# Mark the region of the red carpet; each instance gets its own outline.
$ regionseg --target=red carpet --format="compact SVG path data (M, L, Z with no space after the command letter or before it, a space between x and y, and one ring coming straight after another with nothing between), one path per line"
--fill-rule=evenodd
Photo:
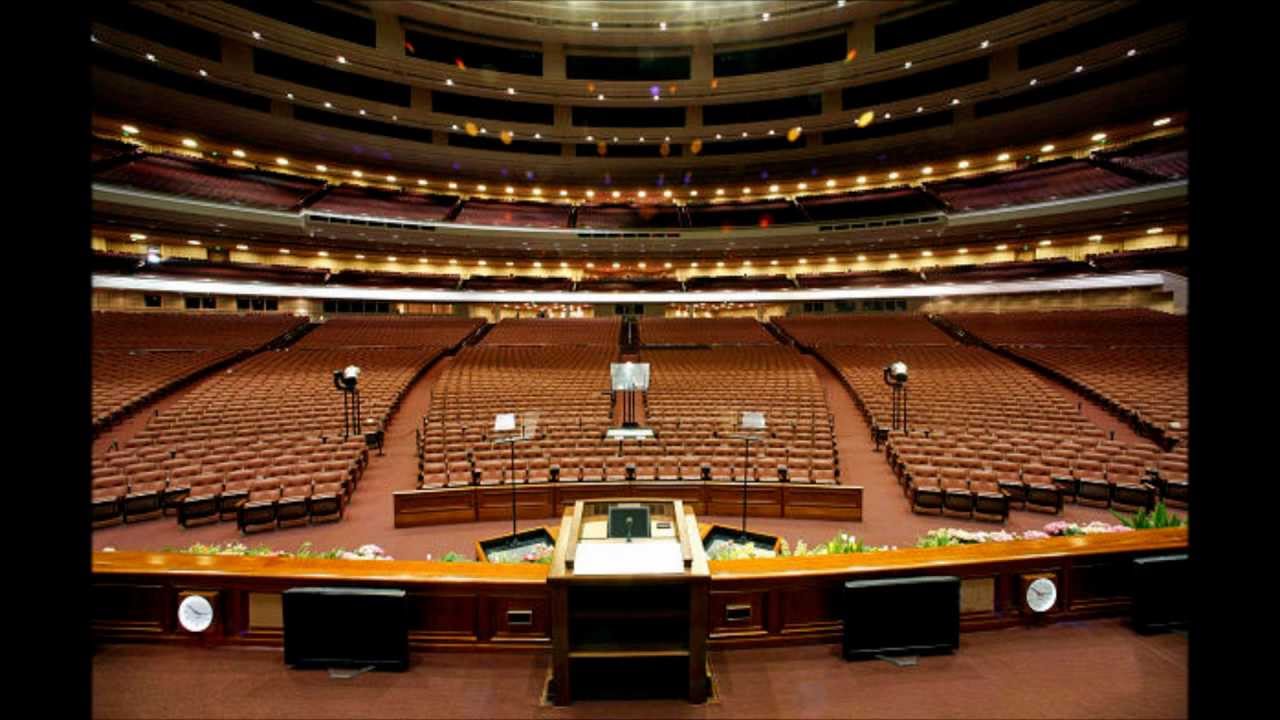
M681 701L581 702L562 709L538 705L550 658L546 653L435 653L415 655L406 673L370 673L346 680L330 679L325 671L296 671L285 668L281 650L116 645L101 647L93 658L93 716L97 718L315 718L468 717L519 718L634 717L727 718L731 717L1180 718L1188 716L1188 643L1185 635L1138 636L1117 620L963 634L958 654L922 657L917 667L899 668L882 661L846 663L838 656L838 645L710 652L718 698L699 707Z

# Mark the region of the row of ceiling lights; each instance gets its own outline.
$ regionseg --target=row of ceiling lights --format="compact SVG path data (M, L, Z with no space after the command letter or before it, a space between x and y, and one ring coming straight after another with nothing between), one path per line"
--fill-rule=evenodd
M598 101L606 100L605 93L595 93L595 82L589 82L587 86L588 94L594 93ZM661 93L660 85L653 85L650 89L650 95L653 101L660 101ZM1137 48L1130 48L1124 55L1129 59L1139 54ZM338 54L335 59L338 64L345 65L349 62L344 55ZM852 61L857 55L857 50L850 50L846 57L846 62ZM990 40L983 40L977 45L981 49L988 49L991 45ZM154 53L147 52L144 57L151 62L159 62ZM505 90L507 95L512 96L518 94L514 87L508 86ZM908 60L903 63L903 70L911 70L914 61ZM261 41L263 37L259 31L251 31L254 40ZM444 82L446 86L454 87L455 81L447 76ZM961 103L960 98L952 98L948 104L953 107ZM202 77L208 78L209 73L201 67L197 73ZM1079 73L1084 71L1085 65L1077 65L1072 72ZM712 90L718 88L718 79L714 78L710 81ZM460 69L465 70L465 63L459 58L455 61ZM1038 85L1038 78L1031 78L1028 85L1033 86ZM324 106L328 109L335 108L330 101L324 101ZM923 113L925 106L916 106L915 113ZM892 112L885 112L882 117L889 120L892 116ZM290 100L295 100L294 94L290 92L285 95ZM592 30L598 30L598 23L593 21ZM367 115L365 109L359 109L359 115ZM766 22L770 13L763 13L763 18ZM664 21L659 28L665 30L667 25ZM95 36L91 34L91 41L98 42ZM677 86L672 84L671 89L674 94ZM398 116L392 115L392 121L398 121ZM741 137L748 137L747 133L743 132ZM535 133L535 137L540 139L540 133ZM860 120L859 127L866 125ZM716 139L720 140L721 136L717 134ZM459 129L454 125L453 130Z
M182 146L194 150L199 149L200 145L198 141L190 137L181 139ZM121 126L125 136L135 136L141 133L135 125L126 124ZM954 164L958 172L966 170L972 165L968 159L961 159ZM1090 142L1100 143L1106 140L1107 134L1102 131L1091 135ZM930 176L936 171L932 165L924 165L919 171L920 176ZM994 157L997 163L1007 163L1011 158L1011 153L1003 152ZM1162 117L1152 122L1154 127L1162 127L1169 124L1173 118ZM290 165L290 159L279 155L274 160L276 165L286 167ZM238 147L230 152L235 158L246 159L248 154ZM768 186L768 193L777 194L783 191L781 184L775 183ZM1057 148L1054 144L1045 144L1039 149L1042 154L1049 154ZM795 191L807 191L810 187L808 182L802 181L794 185ZM889 181L900 180L901 174L897 171L891 171L884 176ZM822 183L827 189L835 189L840 182L833 178ZM860 175L853 179L856 185L866 185L869 181L868 176ZM538 198L544 194L542 188L535 186L527 192ZM516 194L516 186L506 185L502 188L507 196ZM474 189L480 193L488 193L488 186L484 183L477 183ZM315 172L328 173L330 169L326 164L316 164ZM648 199L648 190L638 190L634 196L639 199ZM743 186L740 192L744 197L753 194L753 187ZM354 168L350 173L354 178L364 179L364 172ZM397 176L388 174L383 177L387 183L395 183L399 180ZM675 197L675 192L668 189L662 192L663 197L669 199ZM621 190L610 190L609 196L616 199L622 197ZM430 185L430 180L420 178L416 181L419 186L426 187ZM450 181L446 184L451 191L459 189L458 182ZM726 195L726 188L717 188L714 192L718 198ZM597 193L589 188L583 193L586 198L594 198ZM569 190L559 189L559 197L569 197ZM688 192L688 197L699 197L699 191L695 189Z
M131 242L145 241L147 236L141 233L130 233ZM1162 227L1151 227L1144 232L1148 235L1156 235L1165 231ZM920 257L932 257L941 253L926 249L920 252ZM1087 239L1091 242L1101 242L1104 236L1100 234L1091 234ZM993 250L999 252L1008 251L1008 244L1002 243L994 246ZM956 255L967 255L970 251L965 246L955 249ZM236 250L246 252L252 249L246 244L236 244ZM825 259L829 265L840 263L839 258L830 256ZM480 259L475 261L475 266L488 267L488 260ZM752 267L754 262L750 259L743 259L740 265L744 267ZM644 271L649 265L644 261L638 261L635 267ZM900 259L899 252L890 252L886 257L891 260ZM290 256L293 251L288 248L279 248L278 253ZM860 254L856 256L856 262L866 262L869 258L864 254ZM808 258L802 257L795 260L795 264L808 265ZM1052 245L1052 241L1047 238L1037 243L1043 247ZM329 251L320 250L315 254L320 257L330 257ZM542 261L533 261L529 264L534 268L543 268ZM200 240L187 240L187 244L194 246L202 246ZM568 261L560 261L558 267L566 269L571 267ZM691 261L687 267L695 269L700 267L699 261ZM386 256L387 262L399 262L399 256ZM718 268L726 268L726 261L716 261L714 265ZM419 257L417 262L428 265L431 261L425 257ZM366 254L356 254L352 257L358 260L367 260ZM447 261L448 265L455 266L460 263L455 257ZM612 269L619 269L623 267L620 262L615 261L611 263ZM674 267L672 262L668 261L662 264L663 269L670 269ZM595 262L585 262L584 267L588 269L595 269ZM775 259L769 261L769 266L778 266L782 261ZM516 262L509 260L504 262L506 267L514 267Z

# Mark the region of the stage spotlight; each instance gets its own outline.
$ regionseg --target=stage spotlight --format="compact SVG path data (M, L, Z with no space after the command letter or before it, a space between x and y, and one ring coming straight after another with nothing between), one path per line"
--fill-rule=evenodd
M884 369L884 380L887 385L900 385L908 381L908 369L906 364L900 361L889 364Z

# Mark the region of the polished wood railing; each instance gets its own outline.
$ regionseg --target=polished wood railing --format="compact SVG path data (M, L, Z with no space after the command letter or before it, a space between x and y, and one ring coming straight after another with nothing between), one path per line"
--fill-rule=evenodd
M91 600L93 631L97 640L280 646L282 639L281 592L293 586L403 587L409 594L411 646L417 650L461 648L526 650L550 648L550 597L546 565L469 562L327 560L261 557L203 556L167 553L101 552L93 554ZM1188 550L1188 530L1181 528L925 549L908 549L871 553L710 562L708 635L712 647L726 647L833 642L839 639L843 614L839 602L842 583L857 578L950 574L962 578L962 630L966 631L1127 614L1131 606L1130 564L1133 558ZM190 593L208 596L215 609L215 624L200 636L185 632L177 623L177 605ZM1048 575L1058 586L1058 603L1044 615L1029 613L1019 600L1027 577Z

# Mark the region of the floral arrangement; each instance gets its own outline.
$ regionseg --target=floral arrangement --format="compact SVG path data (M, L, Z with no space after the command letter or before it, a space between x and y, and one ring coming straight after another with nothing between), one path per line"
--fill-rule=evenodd
M954 545L1041 539L1052 537L1084 535L1130 531L1132 528L1121 525L1112 525L1098 521L1091 522L1085 525L1063 521L1055 521L1045 525L1043 530L1030 530L1019 534L1002 530L992 531L973 531L955 528L941 528L930 531L917 540L916 547L921 548L943 547Z
M801 538L793 549L784 537L780 539L778 552L761 548L751 543L744 544L729 540L715 543L707 552L708 560L730 560L775 557L810 556L873 552L896 549L890 546L870 546L863 543L854 536L847 533L841 532L825 543L820 543L810 547Z
M472 559L453 551L449 551L441 558L441 562L465 562L472 561ZM429 553L426 559L430 560L431 558Z
M525 549L496 552L489 554L490 562L513 563L529 563L550 564L554 553L554 545L540 542ZM462 559L458 555L458 560Z
M313 551L311 542L304 542L297 551L274 550L264 545L250 547L239 541L225 544L209 544L197 543L184 548L165 547L162 551L187 554L253 557L280 557L314 559L385 560L393 560L380 546L373 544L365 544L352 551L337 547L327 551ZM113 548L104 548L104 551L113 551Z
M1072 536L1098 534L1114 532L1125 532L1133 529L1124 525L1112 525L1099 521L1094 521L1084 525L1062 521L1055 521L1044 526L1044 532L1050 536Z

